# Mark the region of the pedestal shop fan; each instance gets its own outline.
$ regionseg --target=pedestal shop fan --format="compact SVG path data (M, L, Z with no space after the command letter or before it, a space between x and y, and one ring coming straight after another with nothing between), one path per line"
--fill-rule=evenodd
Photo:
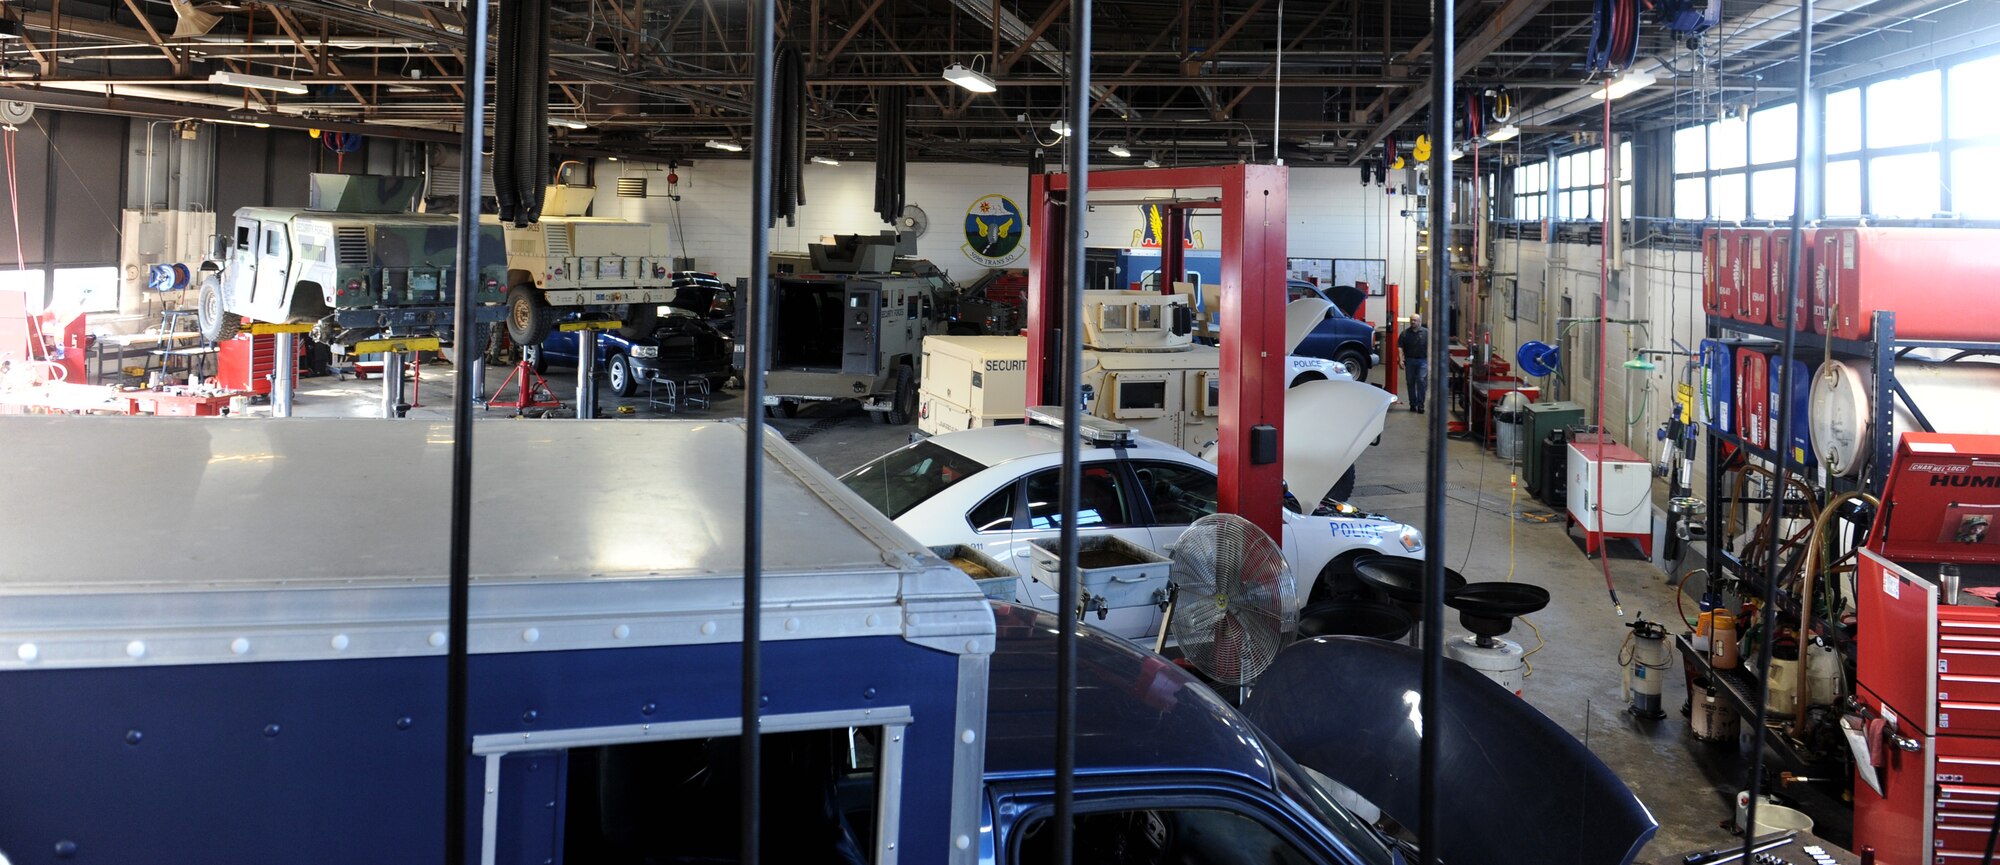
M1171 552L1172 563L1169 580L1174 590L1167 611L1168 624L1186 660L1217 685L1245 686L1266 670L1288 641L1297 621L1298 600L1294 578L1279 546L1251 522L1235 514L1218 513L1197 520L1178 538Z

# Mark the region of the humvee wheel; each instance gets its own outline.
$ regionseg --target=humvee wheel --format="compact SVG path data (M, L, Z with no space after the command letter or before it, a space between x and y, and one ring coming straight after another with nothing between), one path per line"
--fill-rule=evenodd
M519 346L538 345L546 339L554 325L555 313L533 286L524 283L511 287L506 294L506 325L509 337Z
M206 342L216 343L232 339L240 332L242 321L241 316L225 311L219 278L214 272L208 272L202 279L198 294L197 316L198 328Z

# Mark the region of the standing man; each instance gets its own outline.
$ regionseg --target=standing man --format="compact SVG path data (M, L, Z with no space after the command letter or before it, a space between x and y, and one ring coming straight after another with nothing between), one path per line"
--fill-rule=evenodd
M1410 389L1409 399L1412 410L1420 414L1425 413L1425 402L1427 393L1428 349L1429 334L1421 319L1413 316L1397 341L1397 347L1402 354L1405 373Z

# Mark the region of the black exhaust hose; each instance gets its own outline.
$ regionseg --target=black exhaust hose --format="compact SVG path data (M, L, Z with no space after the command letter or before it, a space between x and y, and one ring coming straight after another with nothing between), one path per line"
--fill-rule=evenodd
M510 220L519 205L519 196L507 166L511 164L517 149L512 131L518 76L519 37L522 0L502 0L499 5L494 97L494 125L491 143L493 154L489 169L495 192L498 211L502 220ZM472 162L462 156L461 167L469 166Z
M538 221L544 205L550 167L550 141L548 121L549 112L550 44L549 28L552 0L531 0L528 11L533 23L526 31L533 40L531 55L533 62L532 77L525 83L525 115L521 120L519 133L527 141L532 142L531 157L524 164L524 186L521 191L526 211L526 221L530 223Z

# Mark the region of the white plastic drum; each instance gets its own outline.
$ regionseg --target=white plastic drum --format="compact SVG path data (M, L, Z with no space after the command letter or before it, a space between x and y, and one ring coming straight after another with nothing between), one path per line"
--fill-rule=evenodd
M1872 364L1868 362L1831 360L1821 365L1813 380L1810 397L1809 420L1813 446L1830 472L1849 477L1859 472L1867 460L1875 413L1871 405ZM2000 434L2000 410L1991 398L2000 386L2000 364L1974 361L1943 363L1903 359L1896 364L1896 377L1938 432ZM1894 409L1894 434L1923 429L1899 398Z

